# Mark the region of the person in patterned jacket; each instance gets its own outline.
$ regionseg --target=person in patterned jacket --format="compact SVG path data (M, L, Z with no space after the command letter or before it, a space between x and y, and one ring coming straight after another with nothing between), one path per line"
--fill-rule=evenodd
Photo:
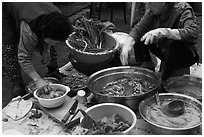
M65 42L68 36L72 31L72 27L67 16L63 15L61 11L52 3L48 2L3 2L2 7L2 38L3 44L2 51L3 67L3 73L7 75L11 79L12 85L12 92L13 97L25 94L25 88L23 80L21 74L21 69L31 78L36 82L38 88L46 88L46 83L40 76L36 71L34 67L31 59L34 52L40 52L43 58L42 62L47 65L48 69L49 70L57 67L56 52L53 47L57 47L57 45L63 45L59 43Z

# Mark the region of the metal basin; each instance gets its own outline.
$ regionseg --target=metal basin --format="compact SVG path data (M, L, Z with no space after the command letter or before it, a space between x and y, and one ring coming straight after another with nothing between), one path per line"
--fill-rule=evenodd
M181 76L173 77L167 80L163 83L163 85L166 91L172 93L178 93L187 95L195 98L199 100L200 101L202 101L202 78L192 76L188 75L183 75L185 76Z
M160 93L159 96L161 102L175 100L181 100L186 103L184 104L189 104L195 107L198 112L200 112L199 118L201 118L200 121L199 121L194 124L189 125L185 127L185 126L183 127L167 126L164 124L163 123L167 123L167 118L173 117L169 115L167 115L166 111L164 111L165 106L164 104L161 108L162 115L159 116L161 117L156 117L156 114L147 112L147 108L154 110L155 110L154 104L156 104L156 100L154 96L153 96L142 101L139 106L139 110L140 114L145 121L149 123L150 127L154 133L155 134L170 135L174 134L175 135L197 134L200 130L202 122L202 106L201 102L194 98L186 95L175 93ZM162 119L162 124L158 122L155 122L158 120L151 120L156 118L155 117L159 119ZM177 120L174 119L175 123L178 123L179 121L179 117L180 117L179 115ZM192 118L190 122L193 121L195 121L196 120ZM148 114L153 114L148 116L147 116ZM164 113L164 118L163 116ZM164 119L165 117L165 121Z
M73 33L69 35L68 39L66 41L67 46L69 47L71 51L71 55L76 61L80 63L89 65L92 64L96 64L106 62L108 60L113 59L115 53L118 47L117 44L116 40L109 34L107 33L103 33L104 42L103 45L104 45L106 50L105 51L97 52L93 52L80 50L75 47L82 47L79 45L83 45L83 42L79 43L81 42L74 43L73 41L76 41L76 34L74 31Z
M127 106L133 110L138 110L139 103L146 97L153 95L160 85L161 81L159 75L156 73L150 70L143 68L127 66L123 66L119 67L114 67L106 69L104 69L93 74L88 78L87 86L90 91L94 94L94 96L99 103L117 103L122 104ZM138 77L144 79L144 81L148 81L148 82L153 84L157 86L153 88L142 94L133 95L129 96L113 96L107 95L100 93L100 92L106 84L110 82L115 81L120 78L125 77L123 76L132 77Z

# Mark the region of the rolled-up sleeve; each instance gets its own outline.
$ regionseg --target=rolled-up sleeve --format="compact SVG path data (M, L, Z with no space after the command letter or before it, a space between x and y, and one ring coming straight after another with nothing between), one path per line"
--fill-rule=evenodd
M195 42L197 40L198 36L198 32L197 27L196 18L193 13L190 9L186 9L181 15L180 21L181 23L181 25L183 28L178 29L180 33L181 37L181 40L188 42Z
M36 36L31 30L27 23L25 21L21 21L20 28L20 37L18 49L18 59L20 64L22 68L25 72L25 73L29 74L31 72L35 71L35 69L32 63L32 54L36 48L36 46L38 42Z

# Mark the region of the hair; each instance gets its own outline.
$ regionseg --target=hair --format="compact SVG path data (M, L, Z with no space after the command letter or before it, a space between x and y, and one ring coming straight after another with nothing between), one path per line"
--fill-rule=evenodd
M34 32L38 39L38 45L37 47L40 51L41 53L43 50L43 46L39 43L43 43L43 39L46 38L50 38L54 40L61 41L65 41L68 37L70 33L71 35L72 30L72 26L70 22L69 21L68 17L58 12L52 12L54 13L46 14L42 15L32 20L29 25L30 25L32 31Z

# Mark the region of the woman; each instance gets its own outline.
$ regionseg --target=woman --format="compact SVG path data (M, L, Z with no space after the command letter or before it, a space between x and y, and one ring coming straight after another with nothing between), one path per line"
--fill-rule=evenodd
M66 40L68 36L72 31L71 25L67 17L61 13L61 12L56 6L51 3L47 2L25 2L13 3L3 3L3 70L10 78L12 82L12 93L14 97L20 94L21 95L24 90L24 86L21 74L21 69L30 77L36 82L38 88L43 88L47 91L46 83L40 76L36 71L31 61L32 55L36 50L42 55L43 61L49 68L57 67L56 58L56 54L54 58L50 59L50 53L52 56L53 50L51 47L56 47Z
M188 3L184 3L162 2L150 2L148 6L149 8L145 14L142 18L133 28L129 34L131 37L127 38L125 44L122 49L120 57L123 65L128 65L128 56L131 50L134 48L136 62L141 64L141 66L153 69L154 66L147 62L151 62L150 53L156 55L161 61L160 71L162 80L166 80L168 77L186 74L190 74L190 66L199 61L199 57L195 46L198 35L196 20L193 10Z

